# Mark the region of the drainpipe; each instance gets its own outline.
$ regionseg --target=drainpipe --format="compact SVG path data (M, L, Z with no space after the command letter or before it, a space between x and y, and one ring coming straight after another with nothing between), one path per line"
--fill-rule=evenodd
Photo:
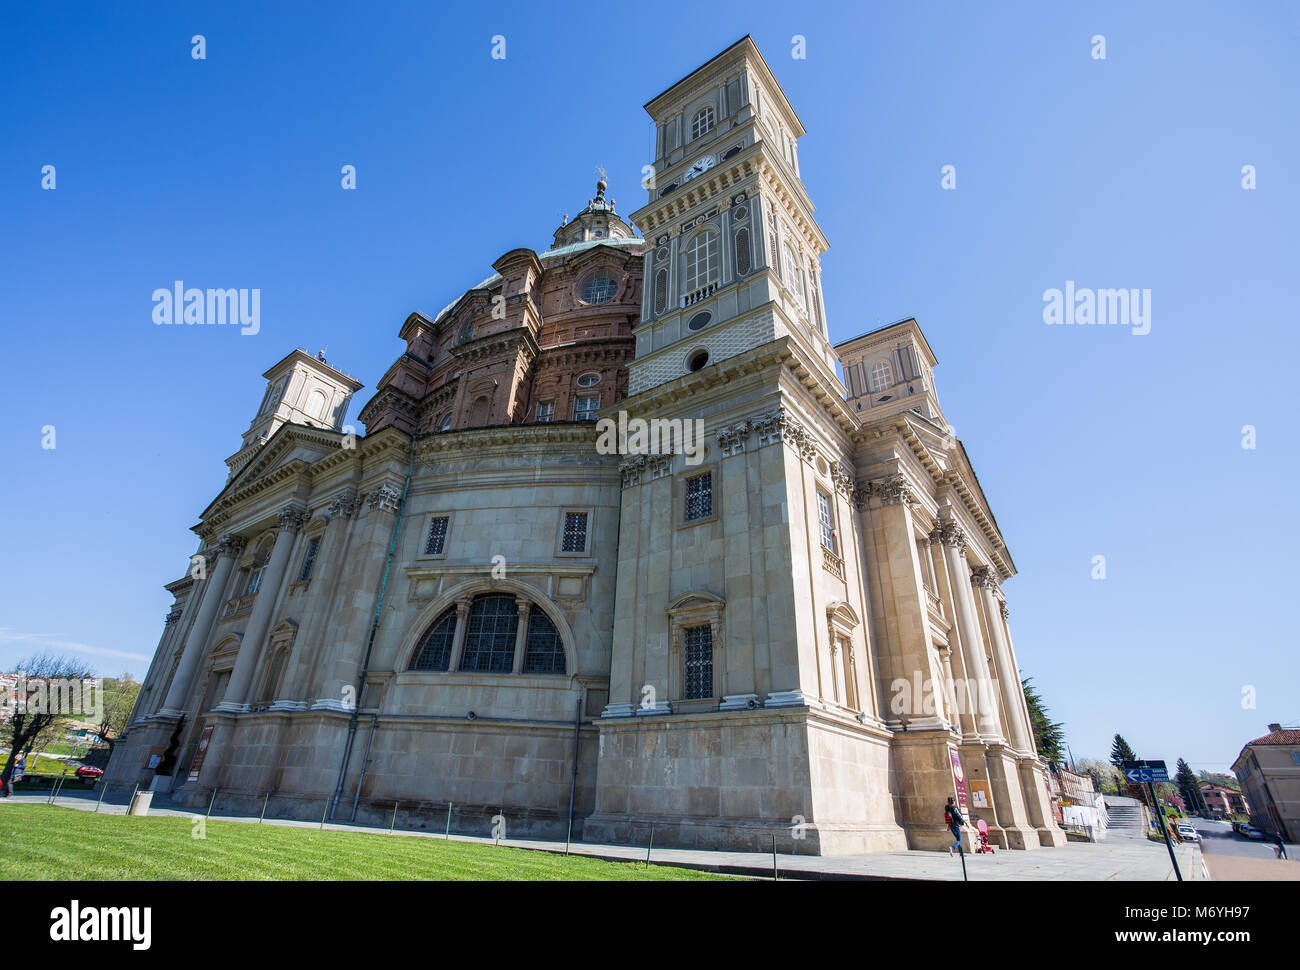
M367 678L369 661L380 621L386 588L412 476L415 457L416 436L412 432L408 468L393 530L362 666L359 675L355 699L351 714L342 762L330 810L329 817L333 819L336 813L350 759L351 751L354 743L359 713L359 708Z

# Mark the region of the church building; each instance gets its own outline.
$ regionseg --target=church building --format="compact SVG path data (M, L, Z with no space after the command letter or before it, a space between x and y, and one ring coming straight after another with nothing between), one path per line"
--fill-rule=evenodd
M515 248L495 258L488 276L435 315L411 313L397 333L404 346L359 413L364 435L344 423L360 383L322 357L295 350L265 372L266 391L219 492L198 517L199 546L183 577L166 586L175 599L129 727L114 751L107 782L152 787L188 804L290 817L389 824L488 836L498 817L513 836L645 844L721 847L837 854L947 846L942 806L954 796L1008 849L1061 844L1024 699L1002 585L1016 569L966 452L944 418L934 380L937 360L917 322L909 318L833 346L821 289L821 255L829 248L800 177L801 122L753 41L747 36L650 101L656 152L642 207L621 217L605 180L542 252ZM608 446L609 429L638 423L704 431L697 448Z

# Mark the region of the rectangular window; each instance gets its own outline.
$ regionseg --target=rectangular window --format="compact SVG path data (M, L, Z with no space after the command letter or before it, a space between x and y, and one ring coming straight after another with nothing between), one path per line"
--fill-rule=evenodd
M575 405L575 420L580 420L595 421L600 399L598 395L592 395L590 396L580 396L576 398Z
M432 518L425 542L424 555L442 555L445 550L445 541L448 529L449 519L446 515Z
M829 497L823 492L819 490L817 494L817 504L822 543L824 547L834 553L836 548L834 529Z
M320 538L314 538L310 540L301 570L297 581L302 582L308 581L311 577L315 559L320 545Z
M545 423L553 421L554 415L554 401L547 401L538 403L536 420L541 423Z
M584 512L571 512L565 513L562 543L562 552L586 552L587 526L588 515Z
M1296 765L1300 766L1300 751L1292 751L1291 754L1293 761Z
M251 574L244 595L252 595L258 592L262 578L264 566L255 568Z
M685 700L713 698L713 656L712 631L709 625L685 628L684 632L685 642Z
M711 473L706 473L686 480L685 511L685 519L689 521L712 516L712 488Z

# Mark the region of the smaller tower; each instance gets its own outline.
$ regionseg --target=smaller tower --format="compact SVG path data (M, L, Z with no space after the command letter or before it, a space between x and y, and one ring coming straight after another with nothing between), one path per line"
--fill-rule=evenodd
M301 349L296 349L263 374L268 385L262 403L244 434L241 449L225 461L230 469L228 481L246 465L260 447L284 424L290 423L331 430L341 430L351 396L364 385L328 364L323 350L313 357Z
M571 220L565 215L564 221L554 234L553 248L557 249L568 245L605 239L634 238L633 229L617 215L614 200L605 198L605 191L609 187L602 170L597 185L596 196Z
M937 362L915 318L907 318L839 344L835 348L842 364L849 408L866 420L892 412L912 409L940 425L946 425L934 386L933 369Z

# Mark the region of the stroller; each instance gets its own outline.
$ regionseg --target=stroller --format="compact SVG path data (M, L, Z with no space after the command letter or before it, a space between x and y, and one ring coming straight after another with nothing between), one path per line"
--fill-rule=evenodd
M977 822L977 842L974 850L977 854L982 853L995 853L996 847L988 840L988 826L986 820L980 819Z

